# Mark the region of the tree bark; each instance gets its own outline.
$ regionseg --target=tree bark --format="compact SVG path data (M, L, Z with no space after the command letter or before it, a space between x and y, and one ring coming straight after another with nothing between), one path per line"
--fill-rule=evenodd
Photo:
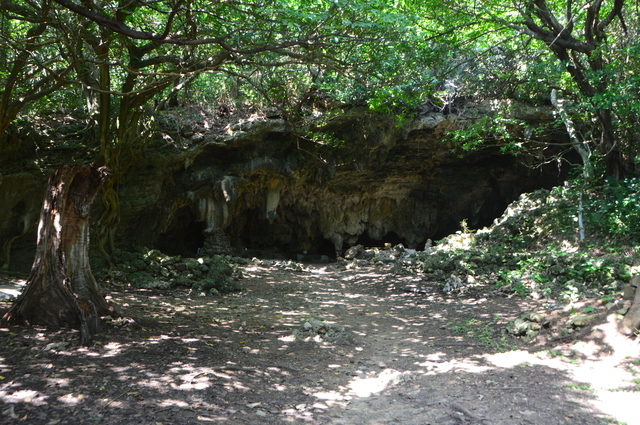
M51 176L48 183L38 228L38 238L35 258L26 288L2 319L3 323L9 325L42 325L54 327L67 326L81 329L83 342L87 342L88 332L92 333L96 331L98 316L112 313L113 309L101 295L89 264L89 219L91 205L101 186L108 177L106 167L97 168L91 165L63 166Z
M599 148L605 159L606 171L606 176L618 179L624 177L624 160L622 153L617 145L614 131L614 127L611 110L601 109L596 112L602 127Z

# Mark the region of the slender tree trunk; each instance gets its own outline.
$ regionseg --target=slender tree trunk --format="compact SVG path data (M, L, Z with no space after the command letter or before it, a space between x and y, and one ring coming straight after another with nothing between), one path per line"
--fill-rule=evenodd
M39 223L36 254L26 288L2 319L5 324L12 325L26 324L52 326L70 326L83 330L83 339L86 343L87 332L93 333L97 324L97 316L112 313L112 309L100 293L89 264L89 219L91 205L100 187L109 176L105 167L98 168L89 165L64 166L55 172L49 180ZM96 323L86 323L89 317Z
M564 124L570 138L571 144L580 156L583 163L583 176L587 179L591 178L593 173L591 161L591 151L587 142L579 140L578 133L573 122L567 112L563 101L557 98L557 90L552 88L550 97L552 104L558 112L559 115Z

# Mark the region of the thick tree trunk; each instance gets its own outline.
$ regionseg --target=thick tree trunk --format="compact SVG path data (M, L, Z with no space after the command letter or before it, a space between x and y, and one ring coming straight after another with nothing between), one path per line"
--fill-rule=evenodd
M96 168L90 165L79 166L64 166L54 173L49 180L40 219L36 254L26 288L2 319L5 324L14 325L26 324L52 326L69 326L81 329L86 343L87 331L94 332L97 324L97 316L111 313L112 309L100 293L89 264L89 218L91 205L99 189L109 175L105 167ZM87 323L92 319L95 323Z
M602 109L597 111L597 115L602 127L601 138L599 147L601 152L605 158L606 172L608 177L612 177L618 179L624 177L624 159L621 151L616 143L612 115L610 110Z

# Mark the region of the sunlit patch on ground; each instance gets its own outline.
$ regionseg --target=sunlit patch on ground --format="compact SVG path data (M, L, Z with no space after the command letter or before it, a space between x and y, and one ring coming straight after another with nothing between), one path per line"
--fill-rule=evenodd
M534 347L501 331L508 323L532 308L532 301L474 296L443 296L438 285L419 295L406 293L401 290L414 280L382 270L339 271L324 264L305 273L287 273L256 267L246 269L245 292L226 297L192 297L185 291L131 291L112 294L125 319L105 325L92 347L79 347L75 330L0 329L4 344L0 348L0 418L28 424L127 423L308 423L321 425L392 423L411 425L460 423L461 408L496 425L520 423L600 425L605 419L635 423L627 406L639 406L637 380L640 376L637 342L617 335L611 324L601 324L591 336L554 346ZM348 344L327 343L319 338L305 342L295 337L295 331L314 321L335 325L354 336Z

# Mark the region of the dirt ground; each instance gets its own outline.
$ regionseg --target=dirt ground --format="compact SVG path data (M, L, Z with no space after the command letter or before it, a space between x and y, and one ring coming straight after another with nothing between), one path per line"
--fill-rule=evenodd
M33 328L0 329L0 424L147 424L156 425L213 423L244 424L505 424L640 424L640 350L637 341L618 335L605 308L594 301L594 322L571 335L558 337L551 327L530 343L503 332L509 322L532 311L553 312L559 318L565 310L549 301L514 298L491 292L486 288L473 288L454 294L442 294L441 285L413 276L396 275L385 269L336 270L336 264L315 264L300 272L253 266L244 267L243 292L221 297L190 296L188 290L154 291L108 286L110 300L123 317L105 321L91 348L79 347L77 331ZM0 306L4 311L11 305L4 301Z

